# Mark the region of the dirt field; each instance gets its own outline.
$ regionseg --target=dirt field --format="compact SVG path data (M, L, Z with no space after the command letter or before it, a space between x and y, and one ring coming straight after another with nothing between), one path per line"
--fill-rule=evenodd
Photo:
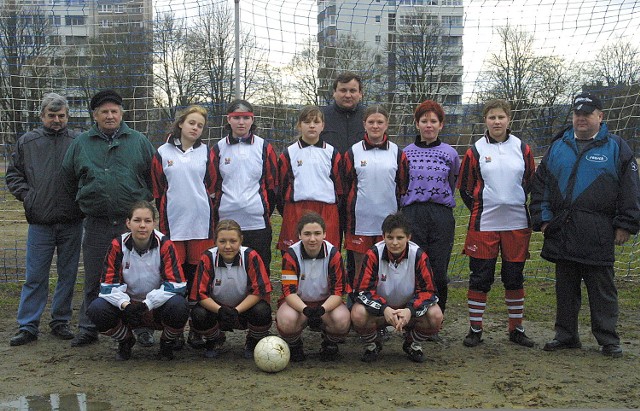
M508 342L506 331L506 314L486 316L485 343L473 349L464 347L461 342L467 329L466 308L461 301L451 301L442 335L444 342L424 344L428 359L423 365L409 362L401 351L401 338L394 337L386 343L377 363L369 365L358 361L362 347L353 333L341 347L342 361L324 364L315 356L320 344L319 334L305 332L305 349L313 354L305 363L290 365L279 374L267 374L258 370L253 362L240 358L244 333L228 334L227 344L233 349L220 359L205 360L198 351L185 347L173 362L157 362L154 358L157 348L134 347L134 359L123 363L114 362L114 343L102 336L98 344L81 348L73 348L49 335L47 325L42 325L40 339L35 343L20 347L10 347L8 341L15 331L15 307L9 307L0 322L0 410L14 410L33 396L45 396L38 407L33 397L30 402L32 409L51 410L49 394L58 394L66 400L85 393L89 410L112 410L284 409L318 410L325 409L478 408L640 408L640 315L636 312L622 314L619 329L623 339L624 357L620 359L605 358L597 352L598 347L587 326L581 328L583 348L556 353L543 352L541 346L553 336L552 311L547 322L526 322L527 332L538 344L531 350ZM65 403L59 410L82 409Z

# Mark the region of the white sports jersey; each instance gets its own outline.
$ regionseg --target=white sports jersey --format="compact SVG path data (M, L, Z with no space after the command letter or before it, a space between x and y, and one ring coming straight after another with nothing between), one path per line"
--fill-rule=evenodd
M290 247L295 254L299 265L300 271L297 288L297 294L303 301L312 302L326 300L331 294L329 287L329 282L328 275L330 260L331 250L335 247L325 240L322 252L322 258L303 258L302 248L303 246L301 240Z
M416 288L416 274L415 270L416 254L418 249L418 245L410 241L408 243L407 257L403 259L398 265L382 257L385 249L385 243L382 241L375 244L379 262L378 273L377 294L384 298L389 306L396 307L403 307L414 297Z
M332 162L335 150L333 146L320 140L318 145L303 145L300 140L291 145L286 149L289 155L291 171L293 175L293 202L308 200L332 204L336 204L336 189L334 181L331 179L333 163Z
M240 258L236 258L236 262L229 264L225 263L222 258L218 258L218 247L210 248L215 266L215 275L208 294L219 304L234 307L244 300L250 292L250 288L248 284L248 275L246 270L244 258L241 257L245 255L246 247L241 247L239 254Z
M172 240L177 241L209 238L209 230L211 223L211 213L210 200L204 182L208 157L208 146L200 143L197 147L191 147L184 152L174 144L169 142L162 145L157 151L162 160L162 169L167 181L168 188L166 195L166 215L169 226L169 232Z
M242 142L230 145L228 138L223 139L218 142L219 154L219 172L222 179L222 193L218 210L219 219L232 219L239 223L242 230L257 230L266 228L265 217L264 219L265 209L260 193L260 183L264 166L263 149L266 142L261 137L253 135L253 142L249 144Z

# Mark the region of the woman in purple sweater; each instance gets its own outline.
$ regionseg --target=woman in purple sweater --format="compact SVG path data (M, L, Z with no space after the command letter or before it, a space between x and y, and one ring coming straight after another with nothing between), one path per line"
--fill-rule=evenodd
M431 100L426 100L416 107L414 114L416 128L419 132L414 143L405 147L404 152L409 162L409 183L407 193L401 198L402 212L411 223L412 231L412 240L424 250L429 257L437 290L438 304L444 314L448 291L448 267L453 246L455 227L453 212L455 205L455 188L460 166L460 159L455 149L440 140L438 136L444 125L444 111L439 104Z

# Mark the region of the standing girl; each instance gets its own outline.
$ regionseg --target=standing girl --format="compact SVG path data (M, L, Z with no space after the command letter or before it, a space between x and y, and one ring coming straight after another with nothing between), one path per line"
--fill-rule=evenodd
M444 125L445 113L439 104L431 100L427 100L417 106L414 113L415 125L419 133L414 142L403 149L409 161L409 186L406 194L402 198L403 213L412 225L412 239L429 257L437 290L438 304L444 314L448 293L448 267L454 242L455 222L453 211L455 204L455 189L460 167L460 159L455 149L440 140L438 136Z
M257 251L264 263L269 274L270 272L272 231L269 219L275 207L277 176L277 156L271 144L253 133L255 129L253 107L246 100L234 100L227 108L228 135L213 147L213 160L217 175L214 221L229 219L236 221L240 224L245 244Z
M195 276L195 285L191 291L190 300L196 304L191 313L193 329L205 339L205 357L212 358L219 356L222 345L226 338L224 332L236 329L248 329L244 351L244 358L253 358L253 351L258 341L268 334L272 322L270 302L270 294L272 287L265 267L258 253L250 248L242 246L243 236L239 224L232 220L221 220L216 227L216 247L209 249L203 254Z
M408 177L408 164L406 156L395 143L389 141L386 132L388 125L388 112L381 106L370 106L365 110L363 122L366 133L363 140L353 145L345 154L343 159L344 187L347 208L346 223L345 248L353 251L354 255L356 273L360 273L362 261L367 250L382 239L381 223L388 215L393 214L398 210L401 195L406 192ZM349 278L349 285L353 284L354 278Z
M321 139L320 134L324 127L324 116L321 110L315 106L307 106L301 110L298 120L297 127L301 134L299 139L284 150L279 159L279 172L280 180L279 189L282 206L282 225L277 248L283 252L299 240L296 224L307 211L313 211L321 215L326 224L326 240L340 249L341 242L339 228L338 198L342 193L342 185L339 170L341 156L335 148Z
M492 100L485 104L483 114L487 130L484 135L468 149L463 159L458 185L462 199L471 213L463 253L469 256L470 272L468 298L470 329L463 342L465 346L473 347L482 342L483 316L486 307L487 295L493 285L498 252L502 257L501 279L505 289L505 301L508 311L508 328L510 341L526 347L533 347L534 343L524 332L522 325L524 301L523 274L531 233L529 212L526 203L535 167L533 156L529 146L511 133L508 127L511 116L510 104L502 100Z

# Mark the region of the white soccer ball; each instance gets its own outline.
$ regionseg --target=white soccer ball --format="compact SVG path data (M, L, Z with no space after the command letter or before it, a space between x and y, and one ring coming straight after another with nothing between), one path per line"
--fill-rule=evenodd
M261 339L257 344L254 350L254 361L258 368L265 372L274 373L281 371L288 365L290 358L290 351L286 342L281 338L277 336L268 336Z

